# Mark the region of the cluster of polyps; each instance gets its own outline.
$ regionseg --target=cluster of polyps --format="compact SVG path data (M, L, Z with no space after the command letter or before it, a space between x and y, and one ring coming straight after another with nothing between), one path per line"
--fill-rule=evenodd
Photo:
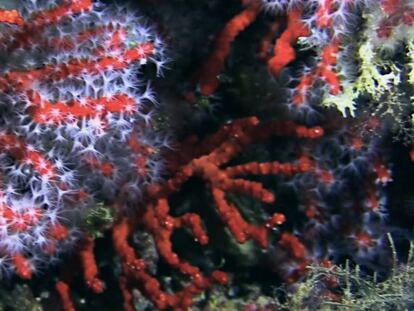
M167 141L152 129L154 94L139 69L148 62L153 62L159 73L165 62L162 43L142 21L128 10L120 8L108 9L99 4L92 4L90 0L64 0L60 1L22 0L16 10L0 11L0 150L0 265L5 272L15 272L23 278L30 278L31 273L53 258L75 240L75 229L70 219L78 209L93 206L96 200L111 202L121 193L124 200L136 199L143 184L155 180L161 167L158 151Z

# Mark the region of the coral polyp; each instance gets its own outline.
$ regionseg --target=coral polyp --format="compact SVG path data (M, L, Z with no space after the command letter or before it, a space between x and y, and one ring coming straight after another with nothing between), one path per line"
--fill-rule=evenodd
M1 165L0 254L3 271L17 273L25 279L74 243L78 230L72 220L80 210L94 207L97 202L112 202L119 191L124 193L124 200L139 197L144 183L158 180L162 163L157 150L165 145L166 139L151 127L156 101L149 82L140 71L148 63L153 63L161 73L165 60L163 43L142 19L125 8L106 8L103 4L79 1L21 1L18 10L4 11L1 16L4 22L0 27L0 129Z

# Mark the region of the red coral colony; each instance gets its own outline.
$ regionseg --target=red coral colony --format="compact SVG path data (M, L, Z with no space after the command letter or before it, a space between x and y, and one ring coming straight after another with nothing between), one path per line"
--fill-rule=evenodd
M409 241L412 215L406 212L407 222L395 222L395 205L412 201L412 189L403 182L411 171L410 161L413 157L412 107L403 100L414 80L414 48L413 41L414 3L409 0L244 0L182 1L144 0L135 5L152 23L135 14L137 8L86 0L17 0L0 12L0 271L5 281L27 282L38 295L53 281L53 295L38 298L41 304L55 304L54 310L117 310L122 303L124 310L201 309L208 299L208 293L216 288L240 290L237 282L269 283L274 288L283 285L290 290L305 276L311 263L329 267L349 261L370 273L385 272L392 259L387 233ZM322 295L333 301L342 301L337 281L325 279ZM256 307L246 303L243 310L277 310L277 305ZM392 62L403 50L397 44L412 48L401 62ZM37 279L46 275L49 281L39 286ZM398 188L406 194L395 199ZM375 104L394 100L389 106ZM370 92L370 83L379 91ZM85 287L75 285L82 279Z

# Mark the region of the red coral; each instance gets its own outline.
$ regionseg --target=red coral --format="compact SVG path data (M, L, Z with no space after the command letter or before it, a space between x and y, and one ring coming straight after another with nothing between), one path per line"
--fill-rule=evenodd
M0 23L6 23L15 24L23 27L24 21L20 15L17 10L0 10Z
M301 77L298 85L296 86L294 94L292 98L292 103L295 105L300 105L305 103L307 95L309 94L309 90L313 85L316 82L314 81L319 79L323 81L328 85L330 95L338 95L340 91L340 82L337 73L333 69L336 63L338 51L339 51L339 40L334 40L327 45L321 50L320 60L314 69L310 72L305 74Z
M0 28L0 53L4 59L0 76L0 89L2 109L0 136L0 158L2 162L0 173L0 226L2 230L0 256L15 259L0 264L0 269L13 270L23 278L28 278L41 266L50 261L50 257L70 248L76 239L74 217L73 206L79 204L84 209L95 205L95 201L109 201L108 196L86 191L92 181L98 184L112 183L114 189L128 183L135 185L138 193L144 185L156 175L149 166L149 162L161 166L153 154L154 147L163 148L158 140L161 136L150 124L154 99L149 86L143 89L137 69L151 58L158 64L157 49L162 54L162 42L132 14L126 14L118 8L111 10L102 10L90 0L61 0L48 3L22 3L19 9L25 17L15 10L0 10L0 23L8 23ZM85 278L90 287L96 292L102 291L102 286L96 278L91 259L93 240L83 245L81 256L86 263ZM135 148L138 142L145 141L142 148ZM116 154L109 150L109 146L118 149Z
M291 122L278 121L262 124L255 118L248 118L232 122L200 143L182 146L180 154L174 165L175 174L162 185L153 185L148 188L148 203L136 221L132 221L122 217L118 220L113 229L113 243L122 263L123 271L120 281L124 298L130 300L128 284L136 284L159 309L170 307L176 310L182 310L191 305L192 297L215 283L226 284L227 280L226 274L219 271L212 272L209 276L204 276L199 268L184 261L172 250L171 236L174 230L186 226L200 245L208 244L208 237L203 228L201 219L197 214L189 213L174 217L169 212L168 197L179 190L182 184L194 175L203 179L211 193L221 220L238 242L243 243L249 239L256 241L263 248L267 247L267 231L284 222L285 217L277 212L261 225L253 225L244 220L237 208L224 197L227 192L244 194L264 203L274 202L274 195L264 188L261 183L246 180L239 177L249 174L266 175L264 174L289 175L304 173L312 168L312 163L306 156L302 156L296 163L281 163L277 162L259 163L254 162L225 168L222 167L235 155L251 143L267 139L273 135L278 135L314 139L324 134L321 127L308 128ZM162 291L158 280L147 272L143 260L138 257L128 242L128 237L136 227L141 226L153 236L159 254L168 264L190 278L191 282L180 291L173 294ZM129 306L129 302L125 300L125 305Z
M59 295L60 299L62 303L62 306L65 311L75 311L72 301L69 294L69 288L68 284L62 281L58 281L55 285L55 288Z
M245 0L246 6L247 6L243 11L232 18L218 35L216 39L214 49L200 69L195 78L200 87L201 94L204 96L208 96L214 93L219 84L218 76L222 71L224 67L224 63L230 51L230 46L238 34L251 24L255 20L259 10L259 2L256 0Z
M272 58L268 62L268 68L270 72L274 75L278 75L285 66L295 59L295 51L293 47L299 37L308 36L310 31L308 29L301 20L301 15L302 11L299 9L294 9L288 12L288 16L287 27L282 34L277 40L274 47L274 54Z
M378 27L376 31L379 38L387 38L391 35L392 29L396 27L397 25L402 24L409 26L413 25L414 19L414 11L412 7L408 5L407 1L403 0L381 0L381 10L387 15L380 22Z

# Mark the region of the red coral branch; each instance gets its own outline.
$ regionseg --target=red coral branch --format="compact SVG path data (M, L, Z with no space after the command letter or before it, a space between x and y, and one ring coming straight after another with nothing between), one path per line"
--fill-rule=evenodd
M0 10L0 23L4 23L15 24L19 26L23 26L24 22L24 21L20 15L17 10Z
M414 10L409 6L405 0L381 0L381 10L387 15L380 22L378 27L376 31L379 38L389 38L393 29L400 24L404 24L410 26L414 23Z
M309 35L309 31L305 24L301 21L301 17L302 11L299 9L294 9L288 12L288 17L287 26L283 33L277 40L275 44L273 53L275 54L270 58L268 62L268 68L271 74L275 76L279 74L284 67L292 61L294 60L296 54L293 46L296 42L299 37L307 36Z
M227 23L216 39L214 49L206 61L202 66L196 76L195 80L197 80L200 87L201 94L204 96L208 96L214 93L219 84L218 75L223 71L225 59L226 59L230 51L230 46L238 34L255 21L257 15L259 10L259 2L255 0L245 1L247 3L247 7L242 12L235 16L229 21Z
M79 254L83 271L85 282L88 287L95 293L100 293L104 290L102 281L97 277L98 271L95 260L94 253L93 255L94 241L90 235L86 235L83 240L80 246Z
M72 301L69 294L69 288L68 284L62 281L58 281L55 285L55 288L59 296L62 303L62 306L65 311L75 311L75 309Z
M292 98L292 103L296 105L300 105L305 103L306 98L309 94L309 89L314 85L315 81L319 79L325 82L329 89L329 93L333 95L338 95L340 91L340 83L339 78L337 74L333 69L336 63L340 45L340 41L337 39L331 42L323 48L320 55L321 59L316 66L311 72L305 74L301 77L298 85L296 86L294 94Z
M267 231L284 222L284 215L276 213L267 219L263 224L255 225L248 223L233 204L227 201L225 193L229 192L245 194L261 202L270 203L274 201L274 195L259 183L239 178L247 174L265 174L288 175L304 173L312 169L312 162L305 156L300 157L297 163L281 163L277 162L261 163L249 163L225 168L221 168L233 157L249 144L267 139L273 135L280 135L301 138L315 139L324 134L321 127L308 128L291 122L276 121L262 124L255 118L247 118L231 122L196 146L191 139L191 145L180 148L180 160L174 161L176 174L162 185L154 185L147 187L148 203L136 222L121 217L113 228L112 236L115 248L121 260L123 268L122 289L127 310L130 305L130 297L127 280L134 281L149 299L160 309L171 307L177 311L190 307L193 296L209 287L214 283L226 284L227 280L226 274L220 271L215 271L208 276L204 276L199 268L179 258L172 248L171 237L174 230L184 227L188 228L197 242L204 246L209 241L198 214L188 213L175 217L170 215L168 197L175 192L193 175L203 179L210 190L219 215L223 223L240 244L251 238L264 248L268 246ZM136 255L134 249L128 244L128 237L136 226L142 226L153 236L157 250L166 263L190 278L190 282L179 291L172 294L163 291L158 280L147 272L144 261ZM182 157L184 149L188 155Z

